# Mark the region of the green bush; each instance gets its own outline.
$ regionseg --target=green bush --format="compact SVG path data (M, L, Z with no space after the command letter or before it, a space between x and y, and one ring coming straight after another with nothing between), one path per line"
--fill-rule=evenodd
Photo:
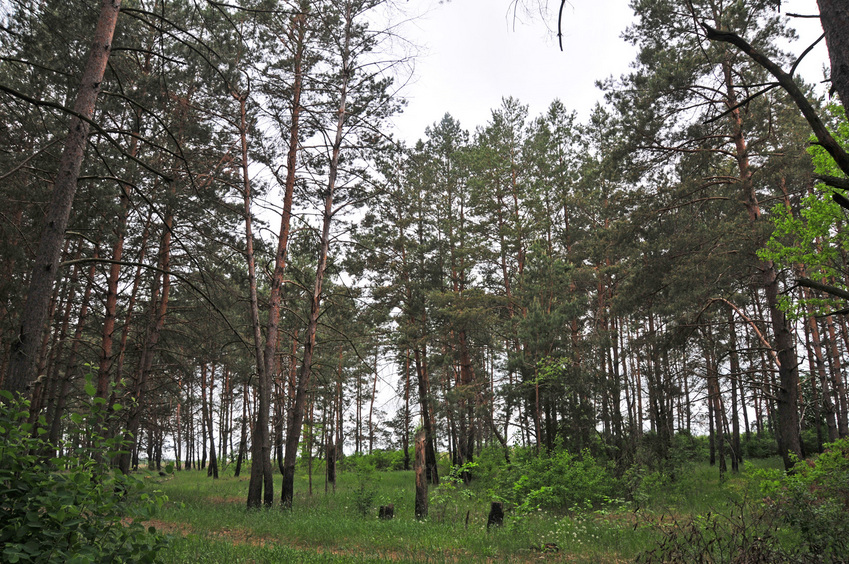
M378 494L376 480L376 470L374 462L367 457L359 456L354 456L348 458L348 463L353 469L356 475L356 486L352 493L352 502L357 512L364 517L371 511L373 507Z
M764 432L765 433L753 435L747 440L743 440L742 444L743 454L744 458L749 458L758 459L769 458L777 455L778 451L775 438L771 434Z
M5 390L0 401L0 562L77 563L102 562L156 562L158 550L165 546L165 538L142 525L166 499L159 492L147 493L144 482L136 477L123 475L110 469L108 463L124 446L120 438L106 438L103 434L105 401L100 398L92 398L86 418L76 413L70 415L70 434L86 438L90 446L61 445L64 455L52 458L55 448L44 439L46 421L41 417L36 428L28 422L29 402L15 399ZM93 397L94 390L89 381L87 389Z
M809 460L797 462L792 471L787 473L780 473L762 482L768 509L782 518L799 537L803 549L825 561L842 562L849 561L849 540L846 535L849 530L849 439L845 438L828 445L822 454Z
M452 466L448 474L441 477L439 485L430 493L429 502L432 514L437 522L445 522L449 509L451 520L456 520L459 516L459 509L464 506L465 502L475 498L475 492L467 486L465 477L471 476L478 464L474 462L468 462L464 464Z
M529 511L539 509L568 510L578 507L598 506L619 495L619 486L612 473L612 465L600 462L585 449L579 457L561 449L537 455L532 449L515 449L512 464L505 467L496 480L496 486L493 490L493 497L510 502L517 509Z

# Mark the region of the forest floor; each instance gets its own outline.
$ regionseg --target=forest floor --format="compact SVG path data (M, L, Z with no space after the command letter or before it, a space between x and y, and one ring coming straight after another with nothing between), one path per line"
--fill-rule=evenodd
M414 475L412 471L339 472L336 491L325 487L322 471L314 475L311 495L306 470L298 471L293 509L246 510L249 470L236 479L230 465L215 481L203 471L181 471L162 479L157 485L170 499L151 525L173 538L161 557L168 563L379 562L449 563L462 562L536 562L615 563L632 561L638 554L658 544L662 527L685 522L709 512L726 512L730 499L752 486L754 468L781 466L778 458L746 464L748 470L720 481L718 469L705 464L691 464L675 484L662 484L641 493L639 501L612 500L607 506L560 512L538 511L522 516L508 510L503 528L485 528L492 493L473 485L440 492L432 498L428 520L418 521L414 518ZM391 520L378 520L377 506L394 503L395 517Z

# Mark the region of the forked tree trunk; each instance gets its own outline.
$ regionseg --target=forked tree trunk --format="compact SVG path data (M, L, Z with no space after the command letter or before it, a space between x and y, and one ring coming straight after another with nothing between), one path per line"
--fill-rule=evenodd
M234 94L240 105L240 118L239 127L241 151L244 211L246 235L246 257L249 281L249 303L254 342L254 360L258 378L260 405L257 411L257 420L253 427L252 452L252 465L248 490L247 505L250 509L261 506L265 488L264 504L271 507L273 500L273 480L271 475L270 454L270 441L268 423L270 396L270 376L266 374L262 346L261 326L260 325L252 225L252 198L248 156L247 129L247 110L246 106L249 92ZM241 463L244 456L241 445L237 467L237 472L241 472ZM243 422L243 444L245 439ZM247 388L245 402L247 402Z
M293 33L289 39L297 38L294 61L294 77L289 146L287 157L287 174L284 192L284 202L277 248L275 258L275 268L272 276L269 300L264 352L263 358L257 358L259 381L257 419L254 431L253 462L247 503L249 507L259 507L261 496L265 506L270 507L273 503L273 482L270 457L271 449L269 422L271 377L275 369L275 355L277 347L283 279L287 257L288 241L290 230L292 201L296 175L297 155L299 148L299 121L301 109L302 71L302 63L306 30L306 15L300 14L293 19Z
M316 333L321 303L322 286L326 270L330 243L330 229L333 216L333 204L346 116L346 108L348 84L351 77L350 58L350 47L352 28L352 18L351 7L347 4L345 16L345 34L341 53L342 79L339 95L338 115L328 172L328 178L323 217L320 248L314 286L310 302L310 311L305 340L303 358L296 385L289 428L287 433L281 494L281 502L284 507L291 507L293 502L295 465L303 420L311 372L311 366L316 344Z

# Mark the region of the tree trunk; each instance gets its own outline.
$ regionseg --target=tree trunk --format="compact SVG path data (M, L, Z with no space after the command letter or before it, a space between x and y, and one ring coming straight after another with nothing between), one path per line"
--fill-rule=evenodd
M339 94L338 116L328 173L327 193L325 199L320 249L315 277L315 282L310 302L310 313L304 343L304 350L302 362L298 377L292 409L291 424L287 432L281 495L281 502L284 507L291 507L293 502L295 466L298 445L300 438L316 340L316 333L320 311L322 290L327 264L330 241L330 231L333 215L333 204L346 116L346 107L348 83L351 76L350 61L350 45L353 22L350 4L345 13L345 35L343 39L341 58L343 78ZM270 361L266 356L266 367ZM270 352L266 346L266 355ZM269 337L271 333L269 321Z
M156 348L166 319L170 292L171 243L173 223L173 209L169 204L164 220L159 252L158 270L151 293L151 310L147 333L133 378L132 396L136 399L137 404L131 408L125 435L132 445L136 445L141 416L146 400L147 379L151 370ZM119 468L125 474L129 472L131 460L127 454L121 454L119 458ZM172 198L176 195L176 180L172 179L170 191ZM158 285L161 279L161 293Z
M415 462L414 460L416 493L415 496L415 515L416 519L421 520L426 519L428 514L428 485L426 455L426 431L422 429L417 432L415 439Z
M778 298L779 292L777 271L772 261L762 261L759 266L771 321L779 365L779 386L777 395L778 413L778 434L780 438L781 452L786 469L790 469L794 463L791 454L802 458L798 406L798 368L793 339L788 320L779 307ZM722 65L726 84L726 100L732 120L732 133L735 144L741 191L753 231L762 217L749 163L749 151L743 132L742 121L733 79L733 71L729 61L730 53Z
M215 365L213 364L210 369L209 376L209 396L208 407L204 410L205 422L208 428L210 461L207 475L213 477L213 479L218 479L218 466L214 436L213 395L214 385ZM201 365L202 375L206 370L206 364ZM202 376L202 382L206 379Z
M826 44L828 48L831 67L831 75L832 89L837 92L845 108L849 106L849 2L845 0L816 0L820 10L820 20L825 36Z
M236 467L234 473L234 477L239 478L241 471L242 463L246 454L247 448L247 443L248 429L247 425L248 421L247 407L249 400L248 387L245 383L243 387L243 404L241 428L241 432Z
M266 337L262 370L258 369L260 380L258 409L254 440L254 460L249 488L248 506L258 506L263 482L265 490L264 504L270 507L273 503L273 482L271 473L269 423L271 377L275 370L275 355L277 348L278 332L283 283L288 245L293 194L296 176L297 157L299 146L299 121L301 109L301 94L303 79L302 61L304 50L304 39L306 31L306 17L302 13L293 20L295 28L290 38L297 41L294 60L294 79L289 145L287 157L287 174L284 193L284 202L277 248L275 256L275 268L272 276L266 328Z
M37 353L47 316L53 284L56 278L66 230L77 186L77 181L84 157L90 124L110 53L121 2L120 0L103 0L91 48L74 105L75 115L70 118L70 129L65 142L34 266L31 275L20 331L17 338L13 343L9 368L4 383L5 388L13 393L27 394L36 374Z

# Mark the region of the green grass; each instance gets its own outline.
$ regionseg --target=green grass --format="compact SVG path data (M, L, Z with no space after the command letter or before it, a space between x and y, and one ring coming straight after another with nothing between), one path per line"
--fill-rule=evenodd
M461 487L443 506L431 505L430 518L422 523L414 519L414 475L411 471L374 472L369 483L376 489L372 508L365 517L356 512L356 493L362 481L355 472L339 472L337 491L325 494L322 476L314 477L313 496L307 494L306 471L298 471L293 509L246 510L247 474L237 479L226 473L218 481L207 477L205 472L181 471L157 484L170 498L154 525L174 535L171 545L161 554L165 562L454 562L477 561L522 562L544 558L549 561L588 562L627 562L657 541L656 522L663 516L678 519L721 509L729 497L752 488L748 472L719 481L718 470L702 463L685 466L673 482L658 480L647 489L645 502L638 508L632 503L619 502L575 512L534 512L523 517L508 511L503 529L485 530L490 498L485 486L474 482L468 491ZM390 521L377 520L377 505L394 503L396 517ZM781 461L747 463L747 469L753 466L775 467ZM540 549L548 543L556 544L559 552L542 554ZM279 496L280 478L276 476L275 500Z

